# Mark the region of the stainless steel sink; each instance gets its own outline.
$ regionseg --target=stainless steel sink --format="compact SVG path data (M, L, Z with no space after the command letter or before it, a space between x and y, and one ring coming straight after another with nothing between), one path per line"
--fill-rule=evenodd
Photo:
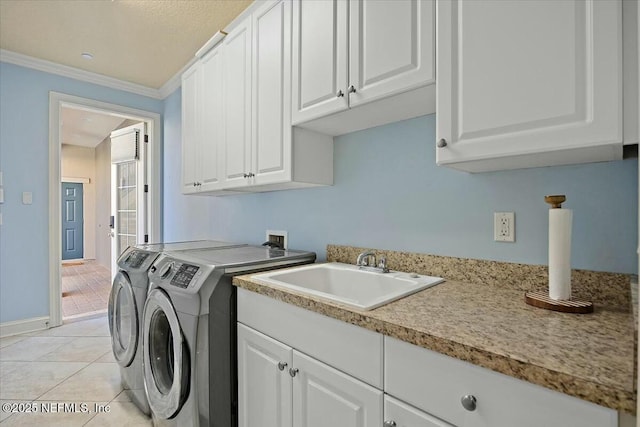
M280 271L276 271L258 274L252 277L276 286L286 288L306 294L330 300L361 310L371 310L442 282L442 278L393 271L386 273L361 269L354 265L338 263L327 263L306 266Z

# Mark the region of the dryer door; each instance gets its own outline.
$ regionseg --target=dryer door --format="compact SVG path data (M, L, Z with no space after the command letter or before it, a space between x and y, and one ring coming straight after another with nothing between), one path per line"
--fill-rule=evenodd
M182 333L177 315L169 298L166 293L159 289L154 289L149 292L145 305L143 325L144 373L144 380L150 407L155 416L165 419L171 418L181 409L188 392L190 372L188 349Z
M112 348L115 358L121 366L126 367L130 365L134 358L138 341L139 322L136 303L132 286L128 275L123 271L119 271L115 277L110 295L108 307L108 314L109 326L111 334Z

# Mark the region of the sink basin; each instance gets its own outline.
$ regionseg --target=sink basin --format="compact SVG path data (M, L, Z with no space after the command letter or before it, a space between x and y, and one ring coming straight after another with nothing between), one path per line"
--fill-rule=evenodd
M275 271L253 275L252 277L270 284L333 301L364 311L373 309L442 282L442 278L393 271L389 273L383 273L376 271L365 270L353 265L338 263L325 263L289 269L284 271Z

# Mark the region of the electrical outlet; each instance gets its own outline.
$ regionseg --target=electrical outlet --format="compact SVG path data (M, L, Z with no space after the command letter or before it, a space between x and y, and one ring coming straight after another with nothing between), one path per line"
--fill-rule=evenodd
M514 212L494 212L494 241L503 242L515 242L515 216Z
M287 231L279 230L266 230L266 241L280 244L284 249L288 249L288 235Z

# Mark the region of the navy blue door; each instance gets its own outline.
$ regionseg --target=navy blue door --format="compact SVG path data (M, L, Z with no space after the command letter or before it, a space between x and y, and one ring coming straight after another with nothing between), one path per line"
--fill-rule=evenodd
M75 259L83 258L83 185L80 183L65 183L62 183L62 260Z

